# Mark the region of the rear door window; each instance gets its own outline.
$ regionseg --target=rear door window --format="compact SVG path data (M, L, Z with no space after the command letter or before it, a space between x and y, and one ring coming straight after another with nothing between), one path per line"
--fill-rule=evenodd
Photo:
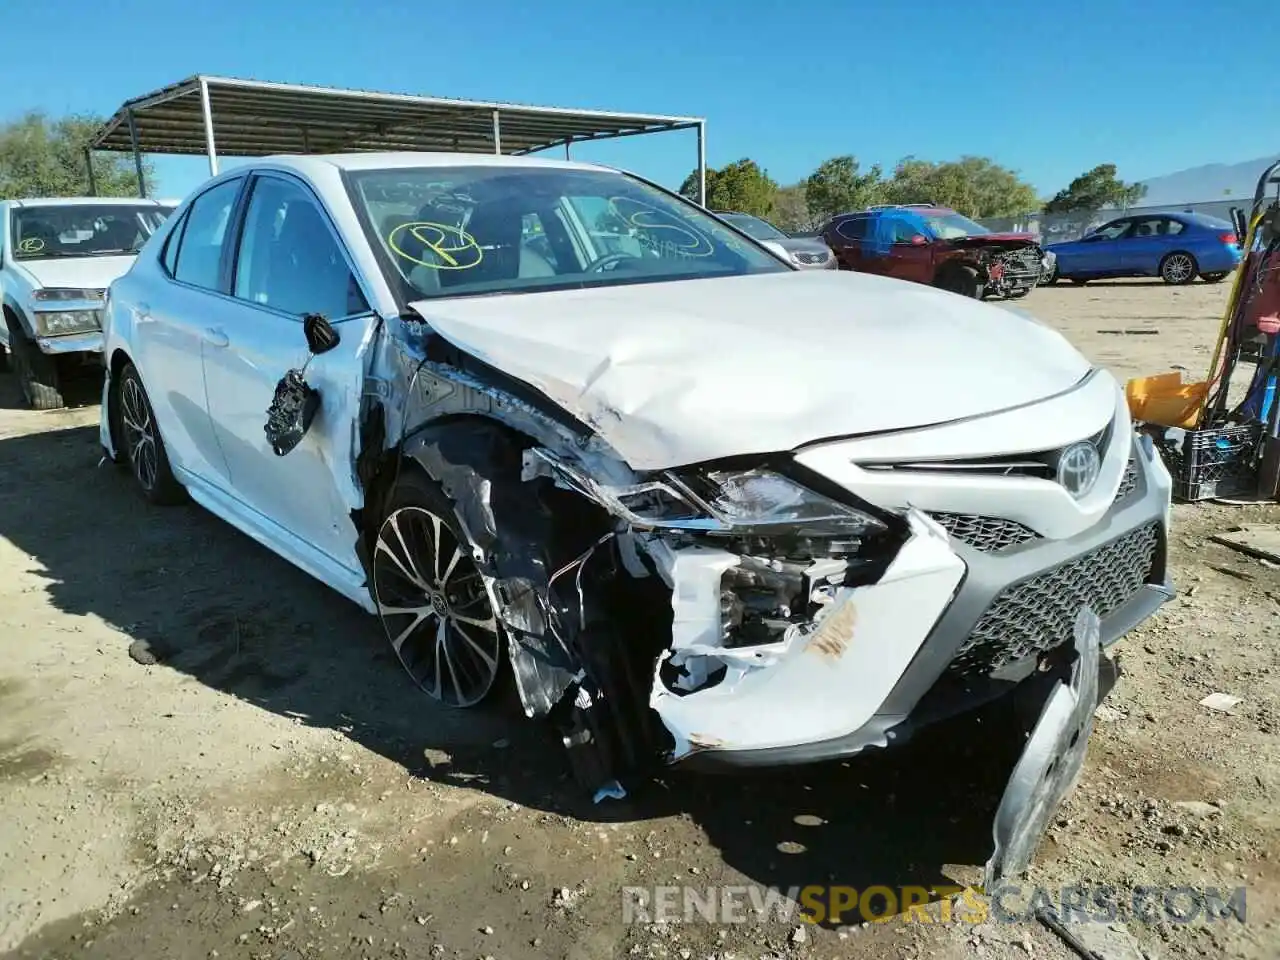
M240 191L242 177L218 184L194 200L188 212L173 272L175 279L204 289L221 291L221 259L231 212Z
M838 223L836 227L836 234L848 240L859 241L866 238L868 230L869 217L852 217Z

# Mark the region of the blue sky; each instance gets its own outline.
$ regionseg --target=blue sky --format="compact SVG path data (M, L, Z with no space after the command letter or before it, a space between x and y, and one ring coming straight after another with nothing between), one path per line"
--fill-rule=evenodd
M1204 163L1248 160L1280 149L1280 105L1270 64L1280 32L1265 0L1219 4L1188 0L1075 0L1070 4L929 0L849 0L804 4L765 0L653 0L633 5L564 0L443 5L382 0L223 0L203 6L171 0L43 0L5 4L5 36L40 41L8 43L0 60L0 120L27 111L112 113L123 100L196 73L540 104L703 116L708 119L708 161L713 167L750 155L782 183L801 179L826 157L846 153L888 166L907 154L935 160L980 153L1019 171L1046 195L1098 162L1115 162L1125 180L1141 179ZM694 133L678 132L579 147L574 157L623 166L675 187L696 162ZM155 157L161 196L182 196L208 173L203 160ZM1263 55L1237 61L1249 49Z

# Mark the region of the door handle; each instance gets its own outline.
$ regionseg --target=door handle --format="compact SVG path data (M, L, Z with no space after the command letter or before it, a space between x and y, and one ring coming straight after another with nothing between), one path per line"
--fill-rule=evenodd
M226 333L220 328L206 328L203 335L205 341L212 346L221 348L229 346L229 339Z

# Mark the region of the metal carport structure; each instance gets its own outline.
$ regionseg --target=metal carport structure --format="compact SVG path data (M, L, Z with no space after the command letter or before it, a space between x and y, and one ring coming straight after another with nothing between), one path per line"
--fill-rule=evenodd
M146 194L141 161L142 153L208 155L211 175L218 172L218 154L249 157L282 154L387 151L426 151L525 154L564 145L567 157L571 144L683 129L696 129L699 203L706 202L705 118L582 110L385 93L198 75L125 102L96 134L87 151L133 152L142 196ZM94 186L92 161L86 156L92 190Z

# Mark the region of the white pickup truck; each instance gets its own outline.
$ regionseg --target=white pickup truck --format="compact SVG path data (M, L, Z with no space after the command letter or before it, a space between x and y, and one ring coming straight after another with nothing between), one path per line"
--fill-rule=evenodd
M25 403L38 410L63 407L63 378L71 364L100 363L102 347L101 316L107 286L130 269L138 251L175 205L141 198L80 198L0 200L0 297L3 303L4 324L0 324L0 365L10 356Z

